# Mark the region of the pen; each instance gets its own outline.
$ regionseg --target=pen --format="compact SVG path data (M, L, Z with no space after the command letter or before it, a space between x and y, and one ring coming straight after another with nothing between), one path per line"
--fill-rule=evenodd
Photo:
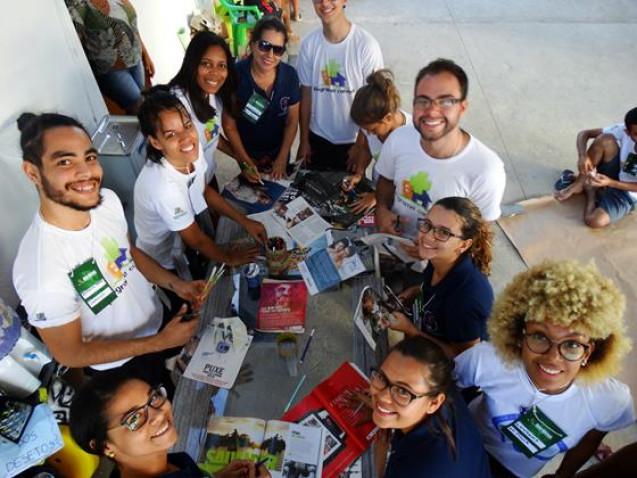
M258 470L261 466L265 465L265 463L270 459L266 457L266 458L263 459L259 461L255 464L255 468L258 472Z
M315 328L314 327L311 331L309 336L304 346L299 362L301 364L304 360L308 351L310 344L313 338L315 332Z
M306 375L304 374L297 385L284 409L284 413L288 411L301 388L303 384L306 379Z

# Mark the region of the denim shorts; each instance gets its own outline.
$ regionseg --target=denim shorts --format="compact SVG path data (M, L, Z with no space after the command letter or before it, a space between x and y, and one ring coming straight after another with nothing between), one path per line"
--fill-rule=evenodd
M636 202L629 192L611 187L606 187L597 191L596 198L596 206L604 210L609 216L611 222L615 222L630 213L635 207ZM607 163L598 165L598 171L612 179L618 180L620 163L618 154L614 159Z

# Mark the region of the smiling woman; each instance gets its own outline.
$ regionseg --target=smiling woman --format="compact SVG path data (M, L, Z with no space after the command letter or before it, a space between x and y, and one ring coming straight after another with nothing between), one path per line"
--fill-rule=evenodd
M556 476L572 476L593 453L607 432L625 427L634 422L633 401L627 386L611 377L618 372L622 360L630 347L623 320L624 298L612 282L601 275L594 265L583 266L575 262L546 262L518 275L496 301L488 326L492 343L480 343L455 358L459 386L478 386L484 393L471 403L471 410L481 430L487 451L491 455L494 476L533 476L555 455L567 451Z
M115 461L116 469L111 473L110 478L154 477L173 478L198 478L208 476L199 469L191 457L184 453L167 453L176 442L178 435L174 425L171 405L166 396L166 392L161 386L152 387L144 381L118 371L104 373L88 382L78 391L71 406L70 423L71 434L78 445L88 453L105 456ZM270 477L264 466L256 470L253 462L236 460L215 474L215 478L243 477Z

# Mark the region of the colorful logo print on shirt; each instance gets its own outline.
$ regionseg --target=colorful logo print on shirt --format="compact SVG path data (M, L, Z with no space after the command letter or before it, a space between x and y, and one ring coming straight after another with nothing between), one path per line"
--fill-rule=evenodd
M336 89L345 89L347 86L347 80L340 71L341 67L337 61L333 60L329 60L326 65L321 71L323 86Z
M623 169L624 172L633 176L637 176L637 155L633 153L629 153L624 164Z
M126 248L120 248L116 240L112 238L103 238L101 244L105 253L104 255L107 262L107 271L118 282L124 279L124 266L131 260L128 256Z
M401 190L401 196L405 199L420 206L426 210L432 202L428 192L431 189L432 185L427 173L422 171L402 181Z
M219 130L220 128L218 123L216 114L205 123L204 130L204 134L206 142L210 142L214 139L219 135Z

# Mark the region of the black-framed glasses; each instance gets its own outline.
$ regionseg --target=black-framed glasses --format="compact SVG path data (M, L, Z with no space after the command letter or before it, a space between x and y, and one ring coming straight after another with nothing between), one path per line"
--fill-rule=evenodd
M280 57L284 54L286 50L286 46L274 45L270 42L266 40L257 40L257 48L261 51L265 53L272 51L275 55Z
M413 104L414 108L426 109L432 106L443 109L448 109L463 101L463 98L446 97L433 99L425 96L419 96L414 99Z
M585 344L573 339L569 339L559 342L554 341L541 332L528 333L524 330L524 341L529 350L538 354L547 354L555 344L559 353L565 360L574 362L581 360L590 348L590 345Z
M407 407L413 400L422 398L431 395L428 393L418 395L399 385L392 383L382 371L372 367L370 374L370 382L371 386L379 390L383 390L389 387L389 392L392 399L399 407Z
M145 405L136 408L127 413L121 420L119 424L113 427L109 428L109 430L122 426L133 432L138 430L147 423L149 415L148 407L158 410L167 402L167 391L163 386L159 385L158 387L152 389L149 393L149 397Z
M434 239L440 242L444 242L448 241L451 237L455 237L464 240L464 238L460 235L455 234L445 227L439 226L435 226L429 219L425 218L419 218L417 221L418 230L424 234L428 233L432 230Z

